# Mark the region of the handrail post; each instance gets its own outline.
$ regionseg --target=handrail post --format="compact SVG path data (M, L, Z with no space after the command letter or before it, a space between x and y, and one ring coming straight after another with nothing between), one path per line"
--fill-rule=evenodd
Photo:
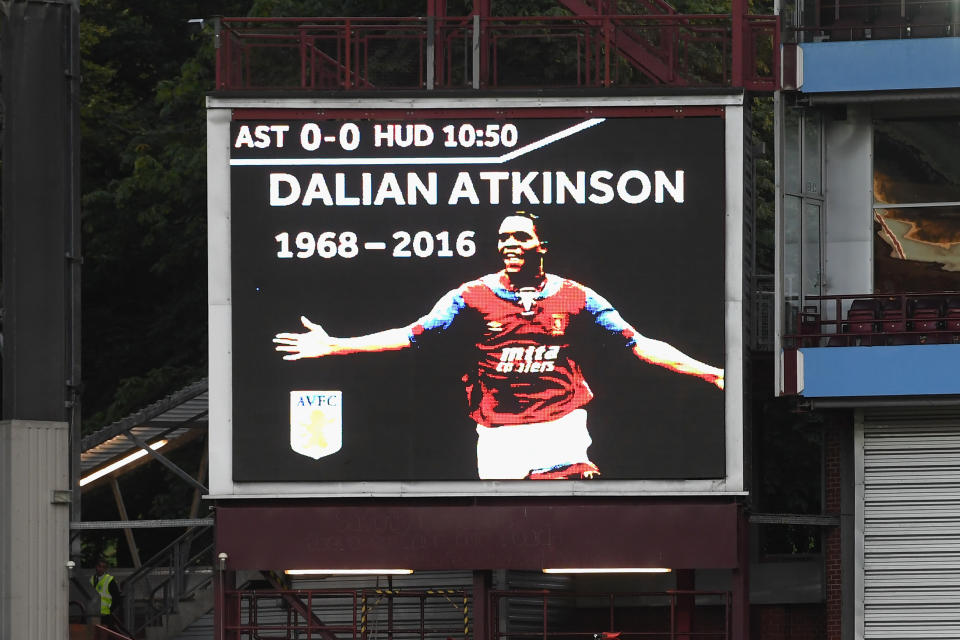
M183 572L184 569L182 560L183 556L182 547L183 543L182 541L174 547L173 554L172 571L173 571L171 591L171 602L170 604L172 612L178 612L178 607L179 599L181 592L181 583L184 577Z
M615 629L615 612L615 597L612 592L608 594L609 620L609 626L608 630L612 633Z
M669 636L670 640L675 640L675 633L676 611L676 592L670 594L670 634Z
M611 62L610 58L611 40L610 36L611 24L609 17L604 16L602 24L604 44L604 80L603 87L610 87L610 68Z
M135 615L135 608L134 604L136 599L135 588L133 593L127 594L123 602L123 623L129 627L132 627L135 621L134 617Z
M435 35L436 21L433 15L427 17L427 31L426 36L427 40L426 53L426 90L433 90L435 87L435 63L436 59L435 40Z
M351 86L351 76L352 72L351 57L351 50L352 46L351 39L351 24L349 19L345 20L344 43L345 44L344 51L344 89L349 90Z
M421 593L419 597L420 603L420 640L425 640L426 633L425 632L425 606L426 594ZM392 599L392 593L391 596Z
M481 26L480 17L477 13L473 15L472 52L472 85L473 89L480 89L480 56L481 51L480 46L480 32Z
M547 640L548 617L547 602L547 594L544 592L542 602L543 602L542 609L542 640Z

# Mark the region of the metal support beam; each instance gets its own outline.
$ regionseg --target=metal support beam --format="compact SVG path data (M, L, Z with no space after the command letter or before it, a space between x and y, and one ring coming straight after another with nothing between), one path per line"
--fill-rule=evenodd
M489 593L492 582L492 572L488 570L474 570L473 575L473 591L472 596L473 608L472 623L473 627L471 637L477 639L488 638L488 625L490 616L489 611Z
M216 571L216 576L214 582L214 639L219 640L239 637L239 633L229 631L228 628L239 625L241 612L239 599L234 597L228 597L228 593L236 590L236 572L219 567Z
M70 529L74 531L81 530L112 530L129 528L134 529L163 528L183 528L207 526L213 526L214 518L201 518L199 519L170 519L136 520L95 521L81 522L70 522Z
M156 460L165 466L182 479L193 486L200 489L204 493L208 493L208 489L203 485L172 462L149 447L146 443L128 430L124 432L127 437Z
M116 504L122 521L129 522L129 518L125 506L118 482L116 477L111 477L111 486ZM135 541L131 527L125 527L123 531L128 545L135 568L140 568L142 565L138 550Z
M209 450L208 446L204 446L202 455L196 479L198 483L203 484L207 475L208 467L208 460ZM189 513L189 517L193 519L197 517L202 493L197 486L194 491Z

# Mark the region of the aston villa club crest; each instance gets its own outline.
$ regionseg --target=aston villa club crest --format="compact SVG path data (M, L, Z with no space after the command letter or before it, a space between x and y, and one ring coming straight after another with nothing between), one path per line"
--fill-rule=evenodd
M561 336L565 334L569 319L569 315L565 313L552 313L552 323L550 335L555 336Z
M302 455L316 459L336 453L342 446L342 391L290 391L290 442L292 450Z

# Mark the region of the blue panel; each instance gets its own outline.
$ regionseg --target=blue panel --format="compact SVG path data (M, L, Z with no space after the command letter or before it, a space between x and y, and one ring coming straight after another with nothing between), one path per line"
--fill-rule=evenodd
M801 90L806 93L856 91L926 89L960 87L960 38L925 38L913 39L841 42L805 43L800 45L803 57L803 74Z
M803 378L801 395L808 397L841 397L960 394L960 344L875 347L836 347L799 349L803 357Z

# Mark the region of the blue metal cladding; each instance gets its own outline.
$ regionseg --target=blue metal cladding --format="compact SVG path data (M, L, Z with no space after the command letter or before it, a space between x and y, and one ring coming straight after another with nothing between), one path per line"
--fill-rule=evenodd
M874 347L836 347L800 349L803 362L802 369L801 396L808 397L903 396L960 394L960 344L917 345Z
M922 38L912 39L806 43L800 44L803 58L800 92L808 93L960 88L960 38Z

